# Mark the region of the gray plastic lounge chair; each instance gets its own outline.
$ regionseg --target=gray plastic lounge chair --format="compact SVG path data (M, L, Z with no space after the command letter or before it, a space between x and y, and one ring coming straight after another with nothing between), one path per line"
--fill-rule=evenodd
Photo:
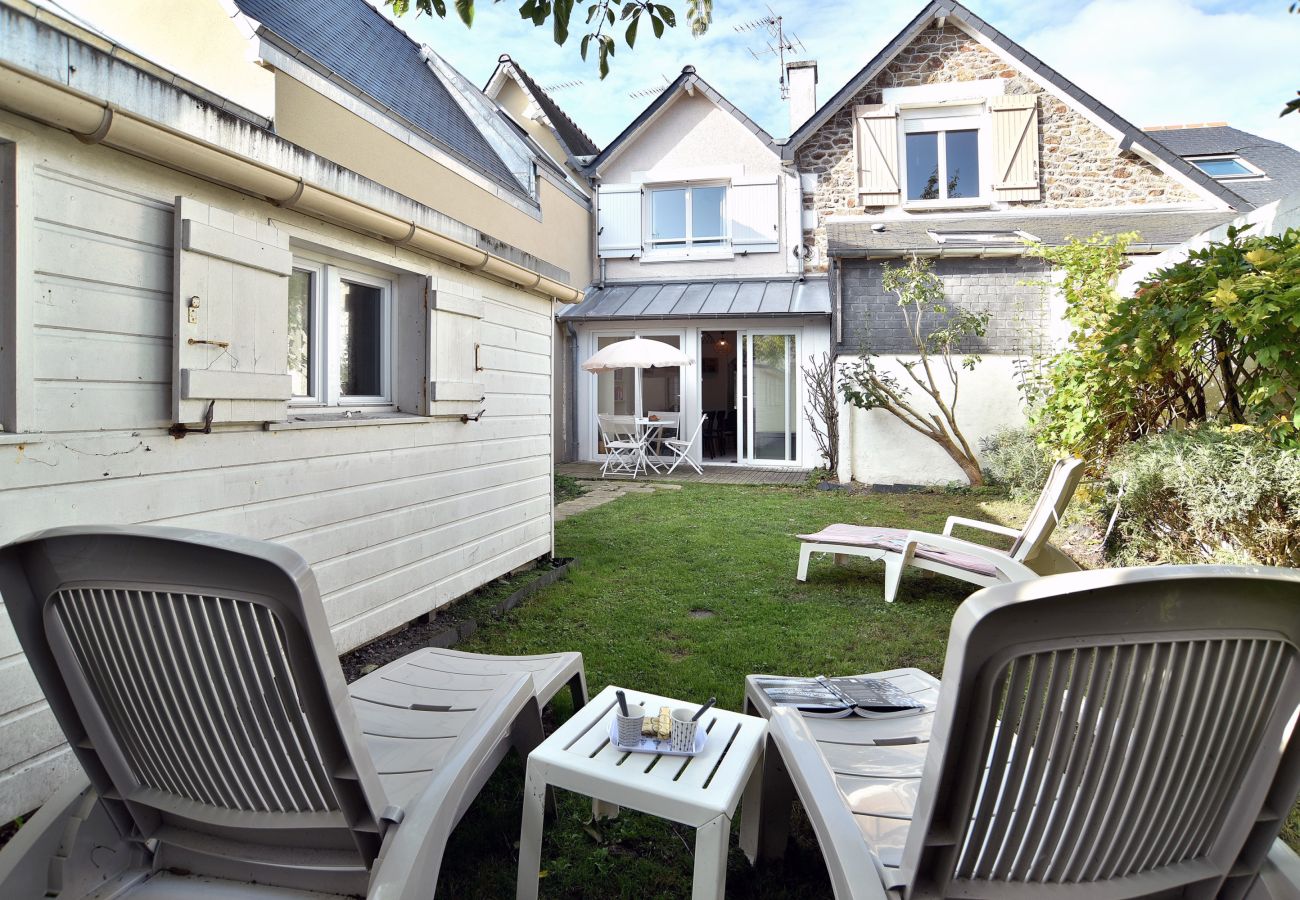
M346 685L312 573L299 555L276 544L176 528L57 528L0 549L0 593L34 673L85 774L64 786L0 853L0 898L127 898L433 897L447 836L510 748L525 754L542 739L539 707L567 682L579 706L587 698L580 654L511 658L421 650Z
M1294 898L1300 895L1300 860L1276 837L1300 789L1300 741L1291 737L1300 701L1300 570L1187 566L1071 573L980 590L961 605L953 621L942 683L916 668L875 674L934 704L932 712L904 718L813 719L773 706L751 676L746 689L746 710L770 717L762 812L745 837L750 848L773 857L784 851L791 799L797 795L813 824L838 898L1134 898Z
M1078 570L1078 566L1047 542L1069 503L1083 475L1081 460L1069 458L1056 461L1024 527L1020 530L956 516L949 516L942 535L904 529L834 524L815 534L798 535L802 542L796 580L805 581L812 553L834 554L838 563L843 556L856 555L885 562L885 600L892 603L896 598L904 567L912 566L983 586ZM1011 548L1004 551L951 536L956 525L979 529L1014 539Z

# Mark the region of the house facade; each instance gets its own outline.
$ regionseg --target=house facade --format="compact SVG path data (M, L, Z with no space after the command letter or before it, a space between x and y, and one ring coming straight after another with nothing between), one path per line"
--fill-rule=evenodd
M160 523L281 541L311 562L340 652L376 637L552 551L552 349L555 302L575 302L590 280L590 205L579 178L506 120L496 104L361 0L306 7L294 2L115 4L101 22L70 20L19 0L3 0L0 17L0 543L45 528L77 524ZM74 764L4 618L0 617L0 820L37 807ZM223 60L189 78L150 59L150 39L198 32ZM256 110L223 96L220 75Z
M1050 245L1102 233L1139 232L1129 251L1135 258L1160 253L1253 207L1253 202L1160 142L1161 131L1149 134L1132 125L958 3L936 0L800 127L782 147L782 156L799 171L805 220L802 236L816 268L827 272L833 289L833 345L841 358L877 352L887 367L916 357L895 298L882 289L882 270L915 255L930 258L952 303L991 315L988 334L962 349L984 357L973 372L962 372L959 420L972 443L997 427L1024 421L1015 373L1016 360L1049 347L1061 337L1061 306L1044 263L1024 253L1023 240L1036 239ZM961 472L942 450L882 411L845 410L839 475L845 481L922 483L960 480Z
M600 414L672 418L689 439L704 416L701 436L690 455L703 464L811 467L819 463L807 416L802 370L809 357L829 352L829 288L825 275L805 272L799 229L798 181L771 138L689 67L585 168L596 192L596 273L583 301L562 309L558 318L575 366L569 458L600 460L604 451L597 423ZM695 365L678 369L625 370L595 374L581 372L578 365L607 344L633 336L654 338L684 349Z

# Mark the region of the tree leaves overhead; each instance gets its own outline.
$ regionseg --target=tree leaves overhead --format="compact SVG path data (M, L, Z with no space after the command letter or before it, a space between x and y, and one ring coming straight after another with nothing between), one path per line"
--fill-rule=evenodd
M581 59L587 60L592 41L596 42L598 71L602 80L609 74L611 58L615 55L616 42L606 31L620 21L628 22L623 36L629 48L634 48L642 16L648 16L655 38L662 38L666 29L677 26L677 13L671 6L651 0L523 0L518 9L520 18L540 27L551 21L554 42L563 46L570 37L570 26L575 6L586 8L585 24L590 29L582 38L579 49ZM407 15L413 4L417 13L446 19L447 12L446 0L384 0L396 16ZM693 36L698 37L706 33L712 21L713 0L685 0L686 17ZM475 0L454 0L454 7L459 18L468 28L474 24Z

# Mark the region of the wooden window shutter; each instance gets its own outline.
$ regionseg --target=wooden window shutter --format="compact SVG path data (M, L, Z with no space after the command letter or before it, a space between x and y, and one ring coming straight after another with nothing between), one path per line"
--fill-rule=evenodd
M176 202L174 255L175 329L173 396L176 423L204 422L210 407L212 422L259 422L285 420L292 389L288 368L288 279L293 267L288 235L269 224L241 217L181 196Z
M989 101L993 120L994 176L993 186L996 199L1004 201L1039 200L1041 196L1039 178L1038 93L994 96Z
M731 222L731 239L735 250L755 253L779 251L779 204L778 185L774 180L760 183L734 183L729 190L727 200Z
M855 139L858 168L858 187L861 206L878 206L895 205L900 202L899 165L899 120L896 107L890 104L855 106Z
M457 290L444 280L440 290L437 280L430 276L426 289L427 322L429 335L427 364L428 382L426 415L476 415L483 407L485 388L481 375L480 325L484 315L484 300L467 295L470 289Z
M629 258L639 255L642 250L642 210L640 186L631 184L610 184L598 186L597 201L598 251L600 256L606 258Z

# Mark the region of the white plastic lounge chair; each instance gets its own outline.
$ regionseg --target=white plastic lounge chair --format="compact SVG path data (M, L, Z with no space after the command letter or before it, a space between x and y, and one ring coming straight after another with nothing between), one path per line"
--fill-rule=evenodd
M683 460L699 474L702 474L702 469L689 455L700 436L702 430L708 418L707 414L703 414L690 438L686 440L678 438L663 441L673 454L675 458L666 474L671 474Z
M539 707L567 682L579 706L587 698L579 653L512 659L420 650L349 685L344 681L312 573L296 552L270 543L177 528L57 528L0 549L0 593L31 667L82 768L0 852L0 898L313 898L363 895L377 900L433 897L446 839L482 786L512 747L524 755L542 739Z
M1242 898L1272 900L1300 897L1300 861L1277 837L1300 788L1300 740L1292 736L1300 693L1300 570L1187 566L1071 573L980 590L963 603L953 619L942 683L914 668L875 674L936 705L933 712L905 718L814 719L771 704L751 676L746 690L746 710L770 718L761 815L741 834L747 848L773 858L785 850L791 799L797 797L811 820L839 900L898 898Z
M835 524L815 534L798 535L802 542L796 578L805 582L812 553L834 553L837 563L850 554L885 562L885 600L892 603L896 597L904 568L909 565L985 586L1077 570L1077 565L1047 542L1074 494L1083 473L1081 460L1070 458L1056 461L1025 526L1020 530L950 515L941 535L903 529ZM958 524L1014 538L1011 548L1005 551L953 537L952 530Z
M611 475L630 475L634 480L646 467L646 438L637 425L634 416L599 414L597 418L606 457L601 470L601 478Z

